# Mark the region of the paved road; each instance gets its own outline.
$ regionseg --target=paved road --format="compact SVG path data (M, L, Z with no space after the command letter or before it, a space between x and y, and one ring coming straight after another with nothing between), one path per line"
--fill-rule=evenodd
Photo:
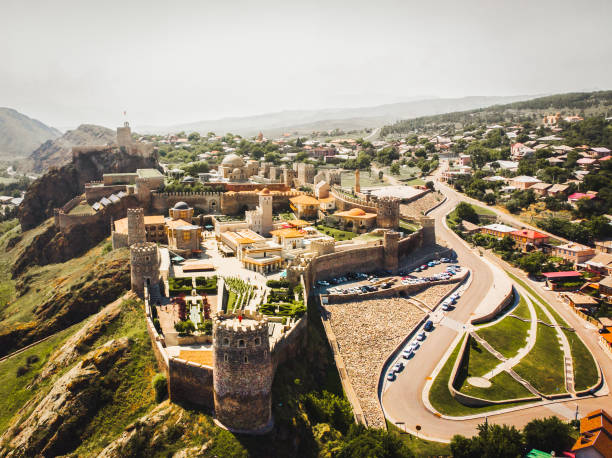
M457 335L456 326L452 328L440 325L428 337L407 367L382 395L382 404L387 417L396 422L403 422L406 429L414 434L417 425L421 427L419 436L436 440L449 441L454 434L470 436L476 433L478 424L483 423L484 419L452 420L440 418L427 409L422 401L422 394L426 381ZM458 203L469 199L444 185L438 183L437 188L447 196L447 201L430 214L436 219L436 229L438 238L445 240L457 253L460 264L469 267L474 274L472 284L459 301L454 311L447 314L454 322L467 323L472 313L486 295L493 281L493 275L489 266L484 262L476 251L469 248L453 233L442 225L444 215ZM533 419L556 415L564 419L572 419L577 405L581 414L603 407L612 412L612 395L573 400L519 410L507 413L487 416L489 423L509 424L520 428ZM598 344L598 334L592 330L565 305L559 303L556 294L543 290L541 284L527 280L523 274L492 255L484 254L489 260L523 278L570 323L595 355L604 373L612 376L612 360Z

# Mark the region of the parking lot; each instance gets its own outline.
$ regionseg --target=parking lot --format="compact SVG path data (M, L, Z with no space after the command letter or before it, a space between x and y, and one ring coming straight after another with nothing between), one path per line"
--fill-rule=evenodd
M352 273L326 280L317 281L317 287L320 293L333 295L352 294L362 294L383 289L387 289L400 284L408 285L411 284L421 284L450 278L461 271L461 267L455 263L446 258L440 258L429 262L413 269L402 271L397 275L391 275L387 272L378 271L367 274L362 272Z

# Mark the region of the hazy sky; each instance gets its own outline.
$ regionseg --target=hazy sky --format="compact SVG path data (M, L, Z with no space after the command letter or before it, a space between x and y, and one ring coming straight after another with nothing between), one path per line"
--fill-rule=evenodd
M169 124L282 110L377 105L425 95L443 96L535 94L612 88L612 1L608 0L373 0L327 1L137 0L0 0L0 106L9 106L53 126L66 127L88 122L114 127L120 123L125 109L133 125Z

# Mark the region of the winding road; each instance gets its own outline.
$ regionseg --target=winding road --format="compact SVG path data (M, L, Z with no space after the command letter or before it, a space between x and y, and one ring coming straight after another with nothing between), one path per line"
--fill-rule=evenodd
M511 272L527 283L545 300L555 308L576 331L595 356L604 374L604 380L612 374L612 360L599 345L597 332L588 324L574 314L567 305L561 302L555 293L543 289L541 284L529 280L525 275L489 253L484 253L485 261L478 251L471 248L444 224L445 215L460 202L472 200L437 181L436 186L448 199L429 214L436 220L437 239L444 241L455 250L460 265L470 268L473 275L472 282L452 311L446 313L445 318L428 337L394 382L385 384L380 394L381 404L387 418L402 429L426 439L448 442L456 434L471 436L477 433L477 425L485 421L484 417L456 420L440 417L427 408L423 401L423 391L427 383L431 381L434 371L464 328L469 328L470 318L495 284L495 279L499 272L491 268L491 262ZM573 419L577 406L580 415L602 407L612 412L612 397L605 385L600 391L601 396L554 402L497 414L487 414L487 422L512 425L520 428L533 419L556 415L565 420Z

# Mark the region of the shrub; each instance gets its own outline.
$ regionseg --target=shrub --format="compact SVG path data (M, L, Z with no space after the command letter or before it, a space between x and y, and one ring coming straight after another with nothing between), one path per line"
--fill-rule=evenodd
M184 321L180 321L174 325L176 331L180 333L181 334L191 334L194 330L195 332L195 327L194 323L190 320L186 320Z
M161 334L162 332L162 331L159 319L158 318L154 318L153 320L153 324L157 332Z
M206 319L208 320L204 320L200 327L200 328L205 334L210 335L212 334L213 324L211 319Z
M289 281L285 280L268 280L265 285L271 288L288 288L290 285Z
M161 402L165 398L167 394L167 379L165 375L158 372L152 379L152 386L156 394L156 398L157 402Z
M16 373L17 377L20 377L24 375L29 371L29 367L25 366L19 366L17 369Z
M39 361L39 357L36 355L31 355L27 357L26 362L28 366L34 364Z

